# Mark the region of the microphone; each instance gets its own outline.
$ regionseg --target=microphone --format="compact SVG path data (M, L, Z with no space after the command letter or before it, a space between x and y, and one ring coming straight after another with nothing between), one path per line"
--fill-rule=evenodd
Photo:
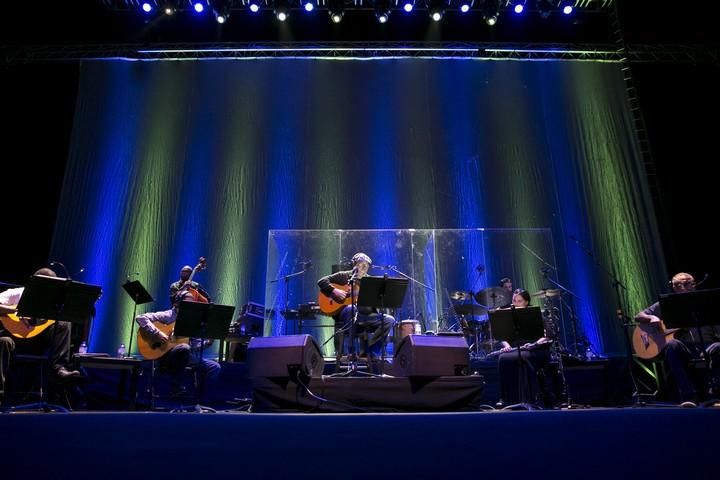
M300 262L300 263L303 267L303 269L307 270L313 267L312 261L307 261L305 262Z
M131 272L129 273L128 273L126 278L129 279L133 276L140 275L141 272Z
M60 266L63 270L65 274L65 276L69 281L70 277L70 276L69 272L63 263L58 261L52 261L48 264L51 266Z

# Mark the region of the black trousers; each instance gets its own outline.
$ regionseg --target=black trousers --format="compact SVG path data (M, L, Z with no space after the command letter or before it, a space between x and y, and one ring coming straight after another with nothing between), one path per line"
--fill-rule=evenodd
M548 347L533 350L523 351L520 352L520 360L522 363L522 379L518 378L521 372L517 351L508 352L500 355L498 359L498 371L499 375L501 399L504 404L514 404L520 402L520 397L518 389L519 380L526 391L523 400L525 402L533 403L539 391L538 376L538 372L550 363L550 351Z

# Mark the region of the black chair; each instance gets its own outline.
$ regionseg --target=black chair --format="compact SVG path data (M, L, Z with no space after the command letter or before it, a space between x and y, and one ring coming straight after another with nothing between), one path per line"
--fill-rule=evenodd
M23 401L32 396L36 396L39 401L8 407L9 412L15 411L38 410L48 412L69 412L71 409L55 404L50 404L49 399L50 389L51 367L49 355L21 354L16 354L12 356L11 364L15 374L11 380L12 384L25 387L28 380L32 378L32 383L27 391L8 391L8 396L21 396ZM57 392L63 396L66 404L70 407L70 402L66 386L60 383L52 385L58 388ZM32 374L27 373L29 369L33 369Z

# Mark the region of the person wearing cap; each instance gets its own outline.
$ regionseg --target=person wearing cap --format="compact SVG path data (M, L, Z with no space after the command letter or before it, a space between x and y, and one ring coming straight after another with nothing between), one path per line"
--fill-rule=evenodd
M381 358L382 350L385 340L395 321L394 317L390 315L381 315L376 309L368 307L358 307L355 334L366 332L367 336L367 352L362 351L365 343L361 341L360 356L368 354L370 361L375 362ZM321 278L317 283L322 293L340 303L345 302L350 294L348 288L351 282L358 285L361 278L367 275L373 260L366 254L358 252L352 258L352 269L338 272ZM337 359L341 356L345 332L350 330L354 314L353 305L346 305L339 314L334 316L336 327L335 345Z

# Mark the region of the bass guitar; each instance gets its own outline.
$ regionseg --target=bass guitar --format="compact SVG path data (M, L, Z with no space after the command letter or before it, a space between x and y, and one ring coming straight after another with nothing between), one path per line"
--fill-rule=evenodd
M176 301L192 301L204 303L208 303L208 299L197 289L191 286L193 278L198 271L206 270L207 266L207 262L205 257L200 257L197 265L193 269L187 281L180 288L176 295Z
M633 348L637 356L643 359L648 360L653 358L660 354L669 340L673 339L675 334L680 329L666 329L662 321L656 324L646 323L638 323L635 328L632 340Z

